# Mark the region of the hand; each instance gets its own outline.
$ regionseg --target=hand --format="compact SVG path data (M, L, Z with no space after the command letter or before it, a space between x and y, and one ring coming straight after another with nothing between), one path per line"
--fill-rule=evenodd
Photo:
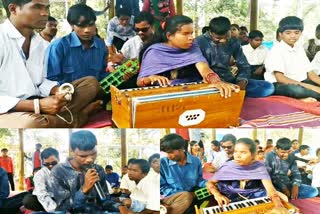
M214 196L215 200L217 201L219 206L222 207L224 205L228 205L230 202L230 200L225 196L219 193L215 193Z
M221 97L225 97L226 98L231 97L231 91L235 91L237 94L240 90L240 87L237 85L232 84L220 81L218 82L209 84L212 86L218 89L220 92Z
M286 208L282 207L276 207L274 208L270 211L265 214L289 214L289 212Z
M136 74L130 72L126 72L123 77L123 80L126 81L128 80Z
M59 94L53 95L39 100L40 108L40 112L53 115L57 114L60 110L61 108L67 104L67 100L65 98L66 93L61 93L63 94Z
M254 72L255 75L259 75L259 76L263 75L263 74L265 71L264 66L261 66L257 68Z
M50 95L54 95L59 93L59 86L57 85L53 87L50 92Z
M299 188L298 186L294 185L293 186L291 192L291 199L297 199L298 198Z
M100 180L98 172L94 169L88 169L88 170L85 175L85 180L82 188L82 192L85 194L87 194L93 187L96 182Z
M285 194L288 198L290 198L290 194L291 194L288 188L286 186L284 189L283 188L281 192Z
M170 80L166 77L157 75L152 75L148 77L150 81L152 86L155 82L158 82L160 86L168 85L170 84Z
M237 85L240 86L240 90L245 90L247 85L247 81L246 80L242 80L238 82Z

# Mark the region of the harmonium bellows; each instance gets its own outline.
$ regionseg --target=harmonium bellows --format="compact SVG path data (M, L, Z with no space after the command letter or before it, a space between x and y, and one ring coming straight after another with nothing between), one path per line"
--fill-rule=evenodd
M269 197L262 197L258 198L245 200L238 202L231 203L227 205L223 205L222 207L218 206L208 207L199 209L197 206L195 206L196 214L250 214L262 214L266 213L270 211L275 207L274 204ZM282 201L283 204L290 214L297 214L299 213L299 209L293 205L288 202Z
M234 127L239 125L239 118L244 99L245 91L241 91L237 93L233 92L230 98L221 97L219 91L208 84L202 83L189 83L180 85L170 86L146 87L120 90L113 86L111 86L112 119L115 126L119 128L169 128L188 127L192 128L201 127L212 127L219 128Z

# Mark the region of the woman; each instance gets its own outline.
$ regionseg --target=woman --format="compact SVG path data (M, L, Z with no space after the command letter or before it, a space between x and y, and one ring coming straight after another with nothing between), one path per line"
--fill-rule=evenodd
M186 16L174 16L169 18L162 27L162 33L148 46L144 48L140 54L141 64L141 69L138 76L137 85L142 86L155 85L153 84L163 85L176 84L190 82L196 82L203 81L211 84L220 90L221 96L227 97L231 97L231 90L239 91L239 87L235 85L227 83L221 81L218 75L211 70L201 52L199 48L194 43L192 19Z
M207 184L208 189L220 206L233 202L262 197L269 196L272 201L275 205L273 212L280 214L289 212L284 207L277 192L276 191L272 183L269 175L263 163L255 161L256 149L255 143L249 138L241 138L236 142L234 153L234 160L225 162L221 167Z
M203 152L201 150L201 148L199 144L199 142L192 140L194 141L190 141L189 146L190 144L190 154L199 158L203 164L204 153L203 155Z

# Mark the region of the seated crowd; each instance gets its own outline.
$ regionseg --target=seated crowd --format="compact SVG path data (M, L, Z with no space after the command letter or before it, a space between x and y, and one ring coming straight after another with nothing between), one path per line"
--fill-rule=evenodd
M175 15L173 0L160 0L158 5L153 5L153 1L144 1L143 10L138 14L135 2L117 1L117 16L110 20L106 28L107 37L104 41L98 34L96 19L97 11L84 4L76 4L69 8L67 19L72 29L71 33L61 38L55 38L58 21L49 15L49 0L38 2L5 0L4 5L8 18L0 26L0 104L0 127L80 127L86 124L90 116L103 108L110 99L109 89L102 89L99 82L113 73L117 73L117 67L128 60L139 60L140 70L121 76L119 88L132 88L153 85L163 85L203 81L218 89L223 97L227 98L231 96L231 91L245 90L248 97L263 97L275 94L292 97L312 102L320 99L319 56L319 25L316 30L316 39L312 39L303 47L296 44L304 29L302 20L294 16L285 17L279 23L277 34L279 41L269 52L262 45L264 35L261 31L255 30L248 33L246 27L230 23L229 19L222 16L213 18L207 27L203 29L204 34L194 38L193 20L187 16ZM65 91L58 87L65 83L71 84L75 90ZM44 29L39 33L35 33L35 29ZM115 84L115 80L108 84Z
M26 209L24 213L38 212L59 213L58 211L73 213L119 213L123 214L144 213L159 213L160 201L159 195L160 179L160 155L156 153L150 156L148 160L132 158L128 161L128 165L123 168L121 177L116 173L112 171L112 166L108 165L104 168L95 163L97 156L97 140L94 134L89 131L79 131L72 133L70 140L70 157L65 161L60 163L59 152L55 149L50 147L45 149L41 152L42 167L31 177L31 189L28 185L28 191L9 197L9 186L8 177L6 171L0 167L0 212L13 214L17 213L21 213L21 210Z
M268 196L274 204L273 213L289 213L283 202L289 199L299 199L310 198L319 196L320 184L319 174L320 162L320 147L316 152L317 157L313 159L309 152L309 146L305 145L299 145L297 140L291 140L285 137L278 139L275 146L270 138L265 148L261 147L258 140L254 141L249 138L243 138L237 139L233 134L227 134L219 141L215 140L211 142L211 147L208 152L204 150L199 146L200 142L196 141L190 141L189 143L178 134L168 134L160 140L160 150L166 154L161 158L160 173L160 189L161 205L165 207L169 213L195 213L195 204L199 207L208 199L211 206L223 206L232 202L236 202ZM198 197L198 191L206 187L209 194L214 196L211 199ZM190 150L186 150L186 144L189 144Z

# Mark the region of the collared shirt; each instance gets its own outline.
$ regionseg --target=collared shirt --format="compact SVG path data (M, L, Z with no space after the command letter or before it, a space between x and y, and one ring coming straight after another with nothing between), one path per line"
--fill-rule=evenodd
M115 36L125 41L130 38L134 36L135 36L134 25L134 19L132 15L129 22L130 23L126 26L124 26L120 25L120 22L118 17L116 16L109 21L107 28L107 32L106 30L107 37L105 42L107 46L111 46L113 42L114 36Z
M262 45L261 45L255 49L249 44L242 46L244 55L245 55L247 59L249 64L252 65L263 65L268 52L268 49Z
M73 32L68 35L64 37L53 42L48 48L46 54L46 60L45 62L48 75L48 79L52 80L57 81L61 84L67 82L71 82L86 76L92 76L96 77L99 81L109 74L105 72L106 64L107 51L103 41L97 37L94 37L93 43L89 49L85 49L82 44L75 32Z
M51 171L51 181L52 190L57 206L56 210L69 211L75 209L85 209L89 207L95 207L101 205L98 203L96 203L98 195L94 188L86 195L81 191L81 189L84 183L84 173L75 170L70 163L70 159L64 163L56 165ZM106 183L105 173L102 167L96 164L96 170L98 171L100 179L100 184L107 197L110 198ZM102 206L97 208L102 209Z
M35 34L32 36L29 53L29 57L27 60L22 50L22 46L25 40L25 38L14 26L8 19L2 24L0 24L0 99L0 113L6 113L15 106L20 100L24 100L32 96L40 96L45 97L49 96L51 89L58 84L57 83L46 79L46 75L44 67L45 45L42 39Z
M244 54L243 53L241 45L239 41L235 39L229 39L225 45L221 45L217 44L213 41L209 32L208 32L203 35L197 37L195 41L199 46L204 56L207 60L210 67L214 72L218 74L221 79L227 82L236 83L242 80L249 80L251 73L251 69L249 64ZM230 66L229 64L231 56L236 60L236 64L238 68L238 74L234 77L230 70Z
M320 52L317 52L317 53L311 63L311 69L318 75L320 75Z
M307 79L307 73L312 71L311 65L309 60L302 46L297 44L295 44L293 48L283 41L275 45L269 52L265 61L265 65L266 71L264 75L266 81L273 83L278 81L276 79L273 71L277 71L283 73L287 77L296 81L302 81Z
M131 191L130 198L134 200L137 200L142 203L146 205L146 209L152 210L155 211L159 211L160 209L160 194L159 196L160 188L160 174L153 171L152 167L147 176L140 180L140 181L137 185L134 181L134 186Z
M34 183L34 189L32 193L33 195L37 196L38 201L40 202L44 209L48 212L54 211L56 209L57 205L55 201L53 199L54 197L53 192L51 192L52 187L49 185L53 184L50 182L51 172L47 167L44 167L35 174L33 179Z
M160 191L161 195L165 196L169 196L182 191L193 191L195 187L204 187L207 181L203 179L202 169L202 165L200 159L194 156L187 152L186 155L187 160L185 165L181 166L175 161L169 160L167 157L161 158L160 173Z
M286 187L286 188L290 189L294 185L300 186L301 182L301 175L298 169L296 162L294 158L294 154L290 154L287 160L281 160L274 150L266 154L265 159L265 164L274 186L279 190L281 190ZM288 173L290 169L291 173L291 175L289 178Z
M129 179L128 174L125 174L121 179L120 185L120 189L125 189L130 191L131 193L131 191L135 186L135 182Z
M8 173L12 173L13 175L14 171L13 166L13 162L11 157L7 156L6 157L0 156L0 167L1 167Z
M221 164L225 163L228 159L227 153L224 150L220 149L221 150L217 152L211 149L208 154L207 161L207 162L212 164L212 166L213 166L217 169L218 169L223 165Z
M6 171L2 168L0 166L0 209L2 206L3 202L9 195L9 186L8 177Z
M139 54L141 50L143 47L143 42L140 37L141 36L137 35L131 38L127 41L126 41L121 49L121 52L126 59L137 59L139 58Z

